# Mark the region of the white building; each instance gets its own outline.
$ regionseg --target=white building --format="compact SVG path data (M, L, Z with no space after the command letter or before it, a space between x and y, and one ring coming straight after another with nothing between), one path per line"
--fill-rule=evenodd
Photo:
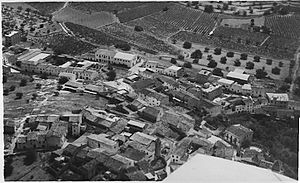
M130 68L137 64L138 60L138 56L134 54L126 53L115 51L99 49L99 50L96 51L95 55L95 59L100 62L102 62L114 64L118 64L125 65Z
M164 70L164 74L170 76L175 77L179 77L183 76L184 72L184 69L182 67L178 67L178 66L173 65L169 67Z
M87 143L89 147L94 148L102 148L108 151L113 152L117 152L119 148L118 143L112 140L107 138L105 134L92 134L88 136L87 137Z

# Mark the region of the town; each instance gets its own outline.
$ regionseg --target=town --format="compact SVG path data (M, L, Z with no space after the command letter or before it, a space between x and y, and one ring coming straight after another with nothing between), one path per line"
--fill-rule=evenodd
M255 2L196 2L89 2L38 2L2 3L2 12L3 51L2 58L4 118L4 178L8 181L76 181L162 181L189 180L179 173L185 169L189 173L188 165L192 167L203 162L222 163L240 167L241 175L255 166L280 180L293 181L298 180L298 136L300 109L299 43L291 40L299 40L300 34L297 30L300 26L300 3L296 1L266 2L255 5ZM277 25L284 27L281 23L287 19L286 34L281 28L270 26L276 21L274 17L284 19ZM182 17L176 17L176 11L187 13ZM99 22L93 22L96 17L105 17ZM281 40L285 48L279 46ZM199 168L199 176L204 177ZM81 20L74 17L82 15ZM296 25L289 25L293 20Z

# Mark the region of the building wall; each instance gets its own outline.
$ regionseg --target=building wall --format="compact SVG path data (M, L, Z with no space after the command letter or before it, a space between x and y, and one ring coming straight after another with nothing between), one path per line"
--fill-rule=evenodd
M14 45L20 42L21 38L21 34L19 33L17 33L9 37L7 36L5 36L5 44L10 46L13 45Z
M117 145L112 145L103 143L100 141L94 140L96 139L92 139L88 137L87 138L88 142L88 146L94 148L103 148L110 151L114 152L118 151L118 145L116 144Z

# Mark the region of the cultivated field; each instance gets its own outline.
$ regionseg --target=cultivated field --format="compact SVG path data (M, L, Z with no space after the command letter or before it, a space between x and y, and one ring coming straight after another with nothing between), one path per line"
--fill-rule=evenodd
M28 4L36 9L41 13L46 15L51 14L56 11L63 7L64 3L65 2L29 2L25 4Z
M106 12L97 12L89 14L75 9L69 8L71 7L67 7L57 13L54 14L54 20L61 22L70 22L88 27L93 28L97 28L115 22L117 18L112 13Z

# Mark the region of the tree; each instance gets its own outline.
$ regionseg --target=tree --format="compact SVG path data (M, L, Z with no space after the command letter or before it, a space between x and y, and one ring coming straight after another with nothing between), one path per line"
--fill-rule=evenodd
M27 84L27 80L25 79L21 79L20 86L26 86Z
M18 92L17 94L16 92L16 99L21 99L23 97L23 93L22 92Z
M254 56L254 62L260 62L260 56L256 56L258 55Z
M215 10L214 9L212 5L205 5L204 12L211 13Z
M6 75L3 75L3 83L6 83L8 78Z
M188 49L190 49L192 46L193 45L189 42L184 42L183 47L183 48Z
M59 84L58 86L57 84L57 90L61 90L63 87L63 86Z
M226 10L224 11L228 10L228 6L229 7L227 3L223 3L223 10Z
M276 75L280 75L280 73L281 69L277 67L273 67L275 68L272 68L271 72Z
M116 75L116 74L115 70L111 70L107 73L108 79L109 81L113 81L115 79Z
M13 171L13 166L11 164L13 160L13 159L12 157L8 157L3 160L5 160L4 163L4 178L5 178L11 175Z
M37 93L33 93L32 96L32 100L35 100L37 97L38 96Z
M126 51L130 51L131 50L131 46L129 44L125 43L117 43L115 46L115 48L122 49L120 50Z
M175 58L171 58L171 61L169 61L173 64L177 64L177 62Z
M223 77L224 73L223 75L222 69L218 68L215 68L212 72L212 74L218 76Z
M210 68L215 68L217 66L217 62L214 61L216 60L210 60L210 61L207 66Z
M195 5L195 9L199 9L199 5Z
M241 43L242 39L240 38L238 38L237 41L237 43Z
M215 56L216 55L220 55L221 54L221 50L223 49L220 48L215 48L214 51Z
M212 60L213 56L211 55L207 55L207 60Z
M21 67L21 63L23 63L21 61L17 61L16 64L17 67Z
M167 6L163 8L163 11L167 11L169 8Z
M283 67L283 63L281 62L279 62L279 67Z
M5 96L9 95L9 88L8 90L7 88L3 90L3 95Z
M205 53L209 52L210 49L207 47L206 46L204 52L207 52Z
M37 152L34 150L29 150L25 153L24 164L25 165L27 166L30 165L34 162L36 161L37 157Z
M22 36L20 40L22 41L20 42L26 42L27 41L27 37L26 36Z
M192 64L189 62L185 62L183 65L183 67L188 68L192 68Z
M135 26L134 30L138 32L144 31L142 30L144 29L140 26Z
M37 83L35 88L37 89L41 89L41 86L43 86L39 83Z
M254 68L254 63L249 61L249 62L246 63L246 67L244 68L249 69L250 69L250 70Z
M11 86L10 86L9 90L12 91L14 91L16 87L13 85Z
M249 147L250 147L251 143L251 141L249 141L248 139L246 140L241 143L241 147L245 149Z
M172 44L176 44L177 40L176 39L172 39Z
M295 95L300 97L300 87L296 87L296 90L295 88L294 93Z
M284 84L282 85L278 88L277 92L281 93L285 93L289 91L290 87L290 85L288 84Z
M229 57L234 57L234 52L227 52L226 56Z
M191 58L196 59L201 59L202 57L202 52L198 49L196 50L191 54Z
M20 6L19 6L16 8L20 11L22 11L23 8Z
M272 65L272 59L266 59L266 64L268 65Z
M267 73L262 69L257 69L256 71L256 75L255 75L257 79L262 79L266 77L267 75Z
M292 82L292 77L288 76L289 77L286 77L284 81L287 83L291 84Z
M55 91L54 94L54 96L59 96L59 92L57 91Z
M178 55L178 59L180 60L184 60L184 56L182 55Z
M194 64L198 64L199 63L199 59L194 59L193 62Z
M221 62L219 63L226 64L227 58L224 56L225 57L221 57L220 61Z
M243 60L247 60L248 55L246 53L242 53L240 59Z
M62 76L64 77L60 77L58 83L62 85L63 84L64 84L69 81L69 78Z

